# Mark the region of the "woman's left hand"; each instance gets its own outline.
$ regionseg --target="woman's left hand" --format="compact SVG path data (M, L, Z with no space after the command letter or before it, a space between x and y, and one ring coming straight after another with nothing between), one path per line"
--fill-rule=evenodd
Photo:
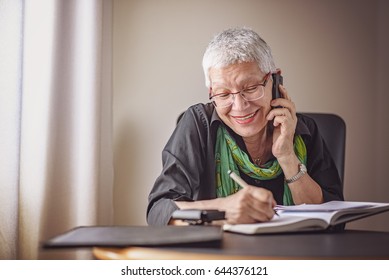
M269 121L273 120L274 129L273 134L273 140L272 153L280 162L283 158L287 158L295 154L294 151L294 136L297 123L296 108L284 86L280 85L279 89L283 97L271 101L271 105L275 107L277 106L281 106L281 108L275 108L271 110L267 116L267 120Z

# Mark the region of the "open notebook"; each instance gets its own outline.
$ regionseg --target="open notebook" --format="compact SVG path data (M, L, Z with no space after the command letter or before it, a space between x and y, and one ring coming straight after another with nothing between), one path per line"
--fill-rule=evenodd
M362 202L346 201L332 201L321 204L305 204L294 206L277 206L276 209L279 216L275 215L271 221L252 224L241 224L233 225L227 224L222 227L226 231L248 234L275 233L321 230L325 230L335 226L387 211L389 211L389 203Z

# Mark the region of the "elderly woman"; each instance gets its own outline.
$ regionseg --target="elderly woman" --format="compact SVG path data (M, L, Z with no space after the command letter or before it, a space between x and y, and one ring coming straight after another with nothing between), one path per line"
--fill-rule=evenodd
M277 70L269 47L259 35L250 29L243 28L226 30L215 36L206 49L203 59L203 69L211 103L191 106L183 116L163 151L163 169L150 193L147 214L148 224L159 225L169 224L173 212L178 209L216 209L225 212L227 223L251 223L270 220L274 214L273 208L277 204L288 205L306 203L320 203L332 200L343 200L340 178L330 155L313 120L297 113L288 91L280 84L279 89L282 98L272 99L272 87ZM236 172L249 186L242 188L229 178L228 169Z

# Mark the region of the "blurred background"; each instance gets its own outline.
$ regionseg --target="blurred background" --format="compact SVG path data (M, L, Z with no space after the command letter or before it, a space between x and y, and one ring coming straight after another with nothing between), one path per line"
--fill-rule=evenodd
M389 2L377 0L336 1L280 0L275 1L245 0L199 0L193 1L171 0L161 1L113 0L113 95L114 187L114 224L146 224L146 211L148 194L161 170L161 152L175 126L177 116L192 104L208 101L201 64L202 56L207 44L214 34L226 28L246 26L252 28L260 34L271 47L277 67L282 69L285 85L300 112L328 112L341 116L347 124L345 183L344 191L346 200L389 202L387 175L389 152L388 104L389 98L386 81L388 75L389 57L387 51L389 47ZM348 224L349 228L366 228L389 231L389 212Z

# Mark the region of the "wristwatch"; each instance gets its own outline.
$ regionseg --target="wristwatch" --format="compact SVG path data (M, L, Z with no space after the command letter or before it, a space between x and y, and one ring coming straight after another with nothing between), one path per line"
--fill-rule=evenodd
M297 174L292 177L288 179L285 178L286 183L288 183L289 184L294 182L300 179L303 175L307 173L307 169L305 165L301 163L300 162L298 166L299 168L299 172Z

